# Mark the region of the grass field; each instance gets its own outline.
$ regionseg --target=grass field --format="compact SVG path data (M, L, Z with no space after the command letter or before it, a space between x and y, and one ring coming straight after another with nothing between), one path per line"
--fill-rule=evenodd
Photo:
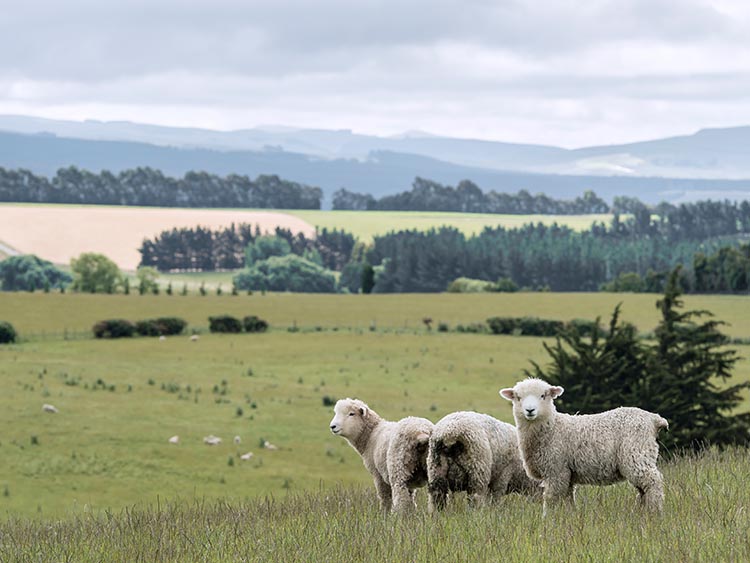
M512 494L498 506L469 511L464 504L456 503L443 513L434 516L421 511L407 518L384 517L378 510L371 489L337 489L246 501L157 502L99 514L80 507L74 515L62 521L11 520L0 524L0 561L142 561L273 562L300 561L319 563L335 561L401 563L430 563L445 561L461 563L530 562L645 562L672 563L750 560L750 489L747 485L750 475L746 449L721 453L710 452L696 458L681 459L665 465L666 501L662 516L643 514L635 509L633 491L623 484L605 488L580 487L576 511L561 508L542 519L540 505Z
M0 293L0 317L16 325L23 343L0 347L0 423L4 430L0 448L4 461L0 469L0 510L24 514L61 515L83 505L117 508L162 497L242 498L370 481L355 453L342 441L326 432L332 409L323 406L323 397L359 396L389 419L412 413L436 420L454 409L477 409L510 421L510 408L496 396L496 390L517 380L531 360L547 360L539 338L428 332L421 320L426 316L452 324L480 321L492 314L513 316L527 314L564 319L608 316L619 299L624 299L624 316L648 331L656 324L655 296L598 294L384 295L346 295L161 296ZM96 319L122 317L134 319L177 314L205 331L209 314L259 315L271 322L273 330L268 334L227 336L203 334L197 343L184 336L166 339L92 340L89 330ZM735 324L730 328L739 337L750 334L747 297L690 297L688 306L710 309ZM750 361L743 359L736 368L737 380L750 380ZM223 437L223 445L205 447L201 439L210 433ZM259 449L261 437L281 446L279 452ZM57 415L41 413L42 403L53 403L61 412ZM254 460L242 464L237 455L253 450ZM182 444L174 447L166 442L171 435L180 435ZM244 440L238 448L230 440L237 434ZM740 353L747 359L750 348L739 346ZM65 329L79 339L64 340ZM286 329L295 325L302 330L291 334Z
M477 234L487 227L517 228L529 223L557 224L564 225L576 230L586 230L595 222L610 223L612 216L608 214L578 215L512 215L436 212L382 211L343 211L296 210L287 212L317 227L342 229L352 233L363 241L371 241L374 236L389 232L408 229L425 230L446 225L454 227L467 235Z
M225 283L223 296L211 294L201 298L194 290L188 295L109 295L42 293L0 293L0 319L11 322L24 338L45 334L61 336L64 331L88 333L95 322L107 318L126 318L132 320L162 316L181 316L194 328L207 328L210 315L229 314L239 317L255 314L269 321L274 328L286 329L295 324L299 327L348 328L424 328L422 318L433 318L434 324L445 322L452 326L483 321L492 316L519 316L530 315L551 319L570 320L576 318L593 319L599 316L607 323L616 304L622 303L622 319L637 325L642 332L652 331L660 319L655 304L659 296L654 294L561 293L403 294L362 295L340 295L275 293L231 296ZM684 296L686 306L691 309L707 309L726 322L725 333L736 338L750 338L750 296ZM182 284L174 282L174 292L180 292ZM199 275L191 283L198 286Z

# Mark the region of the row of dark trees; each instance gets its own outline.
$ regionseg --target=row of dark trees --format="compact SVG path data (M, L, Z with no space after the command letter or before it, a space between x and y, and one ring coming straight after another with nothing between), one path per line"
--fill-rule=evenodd
M455 187L442 185L436 182L418 177L413 181L412 190L375 199L372 195L352 192L342 188L333 194L333 209L350 210L390 210L517 214L582 214L605 213L610 211L608 204L591 191L586 191L582 196L570 201L553 199L543 194L532 195L524 189L515 194L501 193L494 191L485 193L475 184L467 180L462 181Z
M176 271L200 271L233 270L244 267L246 262L245 252L248 245L264 235L259 226L244 223L215 230L202 227L174 229L162 232L153 239L145 239L140 247L141 259L140 265L154 267L163 272ZM292 253L301 256L314 252L324 268L340 271L349 260L356 241L353 235L336 229L319 229L315 237L310 239L300 233L296 234L287 229L277 227L272 234L286 241L291 248Z
M536 224L517 229L489 228L477 235L468 237L455 228L441 228L425 232L407 231L376 237L373 246L367 253L367 261L375 267L377 272L375 292L441 292L455 279L461 277L490 281L508 278L520 287L558 291L597 291L606 283L630 273L643 283L638 288L628 287L621 290L662 291L664 282L664 273L679 264L693 265L692 275L685 274L682 279L683 289L693 292L747 292L750 278L750 246L721 240L707 241L685 240L673 243L660 236L618 237L606 229L577 232L565 227Z
M146 167L123 171L116 175L107 171L96 174L73 166L60 169L52 179L38 176L27 170L8 170L0 167L0 202L11 202L89 204L174 207L321 209L322 189L280 179L274 175L262 175L253 180L241 175L222 177L204 172L187 172L183 178L174 178L164 175L161 171Z

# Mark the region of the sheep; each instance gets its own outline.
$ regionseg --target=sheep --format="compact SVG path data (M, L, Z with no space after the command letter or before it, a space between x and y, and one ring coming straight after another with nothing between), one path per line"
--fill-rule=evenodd
M59 411L54 405L48 404L43 404L42 409L43 413L44 412L55 414L59 412Z
M263 446L261 446L265 449L272 450L270 451L279 450L278 446L275 445L264 439Z
M179 444L179 436L177 435L173 435L175 436L170 437L168 441L171 444Z
M562 387L552 386L540 379L528 378L512 387L500 390L500 395L513 403L513 412L518 431L520 449L525 469L529 476L542 480L545 515L549 505L563 501L575 504L575 486L579 484L607 485L627 479L637 490L639 504L647 510L661 511L664 499L663 478L657 467L659 449L656 439L660 428L668 428L668 422L659 415L638 408L623 407L591 415L570 415L557 412L553 401L565 391Z
M252 458L254 454L252 452L248 452L246 453L241 455L240 458L240 459L244 461L248 461Z
M396 422L385 420L361 400L347 398L338 401L334 408L334 416L330 424L330 429L333 434L344 438L360 455L364 465L371 474L382 509L399 513L410 512L415 506L414 497L416 489L427 484L426 462L428 442L433 425L428 419L416 417L407 417Z
M199 339L199 335L195 334L194 334L190 336L189 340L192 342L197 342Z
M241 438L239 435L235 435L233 440L235 445L237 445L241 444Z
M540 493L539 482L528 477L524 471L518 445L518 437L515 427L485 414L463 411L449 414L436 423L429 441L429 448L427 460L428 484L431 510L444 508L449 493L466 491L471 505L482 506L490 496L494 499L511 492L517 492L529 494Z
M211 446L217 445L221 443L222 439L219 437L212 435L210 435L203 438L204 445L205 444Z

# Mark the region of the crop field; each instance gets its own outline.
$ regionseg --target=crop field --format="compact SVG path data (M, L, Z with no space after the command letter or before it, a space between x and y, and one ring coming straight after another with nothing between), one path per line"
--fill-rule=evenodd
M477 234L487 227L517 228L529 223L542 223L549 226L554 223L567 226L575 230L586 230L593 224L599 222L610 223L612 216L608 214L566 215L512 215L444 212L380 211L364 211L296 210L289 213L304 220L313 226L331 229L336 228L351 232L364 241L370 241L376 235L381 235L391 231L411 229L424 231L443 226L455 227L466 235Z
M371 241L373 236L394 230L411 229L425 230L445 225L453 226L468 234L477 233L487 226L518 227L529 222L556 223L584 230L594 222L610 222L610 215L553 216L549 215L506 215L455 213L323 211L167 208L116 206L89 206L34 204L0 204L0 240L23 253L36 255L57 264L66 264L83 252L99 252L105 254L125 270L135 270L140 260L139 248L144 238L152 238L166 229L199 226L217 228L245 222L260 225L263 230L273 230L277 225L312 237L315 226L348 230L363 241Z

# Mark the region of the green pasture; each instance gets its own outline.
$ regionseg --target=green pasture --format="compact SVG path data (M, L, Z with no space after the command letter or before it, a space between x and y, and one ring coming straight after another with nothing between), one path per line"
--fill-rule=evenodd
M513 215L443 212L393 211L296 210L289 210L285 213L296 216L317 227L344 230L352 233L361 240L368 242L372 240L374 236L393 231L412 229L424 231L443 226L455 227L466 235L478 234L486 227L518 228L529 223L551 225L555 223L581 231L590 228L593 223L602 222L608 225L613 217L609 214L565 215Z
M607 323L617 303L622 303L622 319L637 325L642 332L652 332L660 318L655 303L660 296L655 294L572 293L525 293L332 295L274 293L231 296L227 287L219 297L213 292L201 297L194 288L188 296L179 295L182 285L174 282L175 295L115 295L60 293L0 293L0 319L11 322L23 338L62 337L63 332L88 334L95 321L111 318L141 319L159 316L178 316L188 320L190 328L207 329L209 315L229 314L239 317L253 314L265 319L276 329L286 329L295 325L300 328L375 328L424 329L423 318L431 318L433 327L442 321L454 329L456 325L483 321L492 316L534 316L551 319L569 320L577 318L593 319L599 316ZM750 338L750 296L713 296L685 296L686 308L710 310L719 319L728 323L724 331L733 338Z
M572 294L402 295L304 295L282 294L165 296L1 293L0 319L12 322L22 337L19 344L0 346L0 456L0 511L7 516L55 518L148 506L163 502L225 499L238 504L259 497L285 498L320 490L323 499L343 485L369 489L370 479L357 454L342 440L327 431L333 410L323 402L347 396L361 397L388 420L416 414L435 420L454 410L475 409L511 421L510 405L497 396L497 390L518 380L531 361L546 363L543 339L437 332L438 321L454 325L480 321L491 315L530 315L560 319L608 317L621 299L625 318L650 331L656 323L655 295ZM165 315L181 316L201 332L196 342L186 336L96 341L89 328L98 319L122 317L134 320ZM688 307L708 308L733 325L727 331L741 338L750 335L747 297L689 297ZM206 332L208 316L226 313L240 317L253 313L271 322L272 330L266 334L217 335ZM736 366L735 381L750 380L750 346L736 346L743 359ZM224 439L219 446L204 446L203 437L213 434ZM41 412L46 402L60 409L58 414ZM260 448L262 438L279 447L278 451ZM181 437L178 446L167 443L172 435ZM247 462L238 457L249 451L255 455ZM422 319L433 318L430 332Z
M161 498L229 497L237 499L370 481L356 453L341 439L328 433L333 408L323 405L323 397L358 396L390 420L417 414L435 420L454 410L477 409L511 421L511 408L496 395L499 388L515 381L530 358L544 359L540 339L470 335L354 331L293 333L279 332L257 335L202 335L196 343L186 337L109 340L47 341L0 347L0 425L3 429L0 472L0 511L58 516L81 507L117 508ZM220 446L204 446L202 438L212 434L224 439ZM273 452L259 448L261 437L280 447ZM57 414L41 412L43 403L51 403L61 411ZM240 461L239 454L254 452L251 462ZM179 446L167 443L172 435L180 436ZM236 434L243 440L237 447L232 440Z

